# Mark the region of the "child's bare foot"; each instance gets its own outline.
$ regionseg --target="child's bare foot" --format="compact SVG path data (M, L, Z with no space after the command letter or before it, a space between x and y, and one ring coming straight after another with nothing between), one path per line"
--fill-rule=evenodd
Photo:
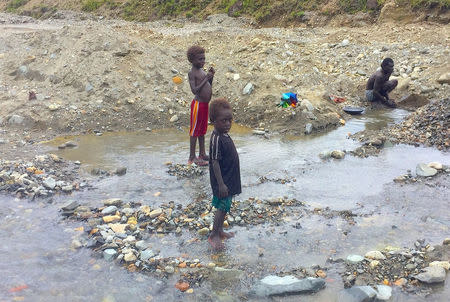
M208 241L211 245L213 250L215 251L219 251L224 249L225 247L220 237L221 236L216 235L214 236L209 236Z
M205 166L209 165L209 162L204 160L200 158L195 158L194 161L195 164L199 166Z
M201 156L200 154L198 158L201 159L205 161L209 161L209 156L205 154L202 154Z
M219 234L220 238L223 239L228 239L233 237L236 235L232 232L227 232L229 233L222 231Z

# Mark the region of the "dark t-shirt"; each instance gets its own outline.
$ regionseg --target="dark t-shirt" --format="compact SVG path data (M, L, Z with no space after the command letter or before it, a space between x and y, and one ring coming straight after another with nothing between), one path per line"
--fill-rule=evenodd
M219 196L219 188L217 180L215 176L212 161L214 160L218 160L223 180L229 191L229 195L236 195L241 193L240 167L238 154L234 144L230 136L227 133L221 134L215 131L211 134L210 145L210 152L209 150L210 158L209 166L210 176L210 181L213 193L215 196Z

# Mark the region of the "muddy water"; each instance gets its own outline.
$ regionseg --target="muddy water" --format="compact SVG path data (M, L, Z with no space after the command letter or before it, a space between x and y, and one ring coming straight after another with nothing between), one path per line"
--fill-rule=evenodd
M167 174L164 161L185 163L188 150L186 131L165 130L137 133L120 133L60 138L52 143L52 151L67 159L81 161L87 178L91 178L88 173L93 167L111 170L121 165L128 168L126 175L93 179L96 189L78 193L68 196L32 202L15 200L5 196L1 196L0 225L1 254L0 271L0 302L22 298L26 301L125 301L132 297L136 301L239 301L240 294L245 293L257 279L269 274L287 272L295 268L316 265L325 266L327 257L337 258L387 246L411 247L417 239L424 238L431 244L440 243L444 237L448 237L450 225L448 177L442 176L434 187L423 184L401 185L393 183L392 179L415 168L417 163L437 161L450 165L450 155L428 148L418 148L402 145L386 148L379 156L362 159L346 155L344 160L320 160L318 153L328 150L351 150L357 147L357 143L347 138L348 134L365 129L378 129L401 119L407 112L399 110L365 114L348 121L346 125L328 133L305 138L272 136L268 139L252 135L250 130L234 125L231 133L240 154L243 192L237 199L255 196L261 198L288 196L304 201L311 207L326 207L351 210L357 214L355 225L350 225L341 217L327 218L315 215L300 218L292 216L279 226L233 227L236 237L227 242L227 251L216 256L210 252L206 241L190 241L195 235L185 231L181 237L169 236L150 238L151 246L165 257L188 254L189 258L243 269L244 275L219 282L213 276L191 295L179 293L174 287L177 277L159 281L143 274L129 273L117 265L94 258L88 249L71 249L72 239L79 237L81 224L63 222L56 209L71 200L97 206L105 198L119 197L126 201L141 201L146 204L155 205L171 200L184 205L199 199L210 199L210 191L207 174L197 179L177 179ZM315 295L301 296L301 301L333 301L338 291L343 287L338 274L339 267L328 271L327 287ZM415 298L394 290L393 301L445 301L450 293L449 279L445 285L437 288L432 296ZM273 182L258 183L260 175L271 179L284 178L297 180L284 184ZM78 148L57 150L55 146L72 139L78 143ZM298 296L276 298L272 301L298 301ZM23 285L29 286L17 292L9 292L9 289Z

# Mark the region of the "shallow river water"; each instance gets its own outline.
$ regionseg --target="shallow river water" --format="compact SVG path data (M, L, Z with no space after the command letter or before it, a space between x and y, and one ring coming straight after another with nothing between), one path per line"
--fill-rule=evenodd
M243 192L236 200L252 197L268 198L285 196L303 201L310 207L327 207L338 210L350 210L357 214L355 225L350 225L341 217L325 218L316 214L300 218L292 216L279 225L266 225L247 227L233 227L236 236L226 243L227 249L223 254L212 254L206 240L192 241L196 234L185 231L179 238L171 235L151 237L152 247L165 257L175 257L187 253L190 259L200 259L203 263L214 262L227 266L247 268L242 275L225 281L211 278L191 294L183 294L174 288L177 277L162 281L140 273L130 273L116 264L96 258L89 249L71 249L72 239L79 235L82 224L63 220L57 209L72 200L98 207L103 199L116 197L128 201L139 201L152 206L171 201L185 205L199 199L210 199L209 174L195 179L177 179L167 173L165 162L186 163L188 151L187 131L173 129L134 133L106 133L101 136L90 135L59 138L49 144L51 152L70 160L80 160L86 177L93 184L95 189L34 201L18 200L6 195L0 195L0 301L239 301L240 293L245 293L260 276L316 265L324 266L328 257L344 258L349 254L361 254L374 249L382 249L386 246L411 247L417 239L425 238L429 244L438 244L449 235L450 222L448 178L442 178L443 185L429 186L422 183L401 185L393 182L394 178L416 168L417 163L436 161L450 165L450 155L431 148L400 145L385 148L379 156L362 159L348 155L342 160L320 160L318 153L328 150L354 150L359 143L347 138L348 134L367 129L379 129L404 117L408 112L399 109L365 114L348 121L346 125L328 133L301 138L290 136L272 136L268 139L253 135L249 129L234 124L231 133L240 155ZM343 285L337 271L329 270L325 289L313 295L277 297L269 301L333 301ZM445 301L450 294L449 277L444 285L436 288L433 295L425 297L407 295L395 289L391 301ZM127 166L127 175L95 178L88 174L92 168L113 169L119 166ZM283 178L297 180L283 184L269 181L261 184L257 181L262 175L270 179ZM55 147L68 140L75 140L78 148L59 150Z

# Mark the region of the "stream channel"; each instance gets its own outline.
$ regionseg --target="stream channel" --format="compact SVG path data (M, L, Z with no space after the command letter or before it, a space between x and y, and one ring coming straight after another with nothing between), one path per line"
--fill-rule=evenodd
M345 259L349 254L361 254L388 246L412 247L416 240L423 238L430 244L439 244L449 235L450 219L448 186L428 186L423 183L401 185L393 182L394 178L415 169L417 163L437 161L446 165L450 164L450 155L431 148L398 145L387 147L377 157L359 158L348 154L341 160L319 158L318 153L328 150L353 150L360 144L348 138L348 134L367 129L379 129L402 119L408 112L398 109L372 112L350 119L345 125L327 133L305 137L283 136L271 136L269 140L252 134L251 130L234 124L231 133L240 156L243 193L236 200L254 197L265 199L287 196L305 202L310 208L329 207L334 210L349 210L356 214L354 226L339 216L328 218L318 215L310 215L300 218L293 216L277 225L234 226L235 237L226 242L226 251L220 254L211 253L206 239L192 240L198 234L184 230L180 237L171 234L150 236L150 244L164 257L177 257L184 253L205 263L214 262L225 267L245 268L242 275L229 278L209 278L191 294L182 293L174 287L177 276L159 281L155 276L130 272L115 263L94 256L88 248L75 249L71 247L73 238L77 238L82 223L63 219L58 210L73 199L84 205L101 206L101 201L108 198L120 198L125 201L140 201L153 207L169 201L184 205L199 199L210 199L209 174L194 178L178 179L168 174L165 162L186 163L189 145L186 130L169 129L134 133L105 133L101 136L89 135L58 138L49 145L50 151L68 160L80 161L84 177L93 185L94 189L32 201L16 199L6 195L0 195L0 301L239 301L240 294L247 292L259 278L279 272L288 272L299 267L324 266L329 257ZM326 288L315 294L271 298L267 301L332 301L344 286L338 273L332 269L327 271ZM409 295L394 288L391 301L446 301L450 295L449 276L444 284L435 288L432 295L425 297ZM127 172L125 176L94 177L88 173L94 167L110 170L119 166L127 166ZM77 141L78 148L58 150L56 146L68 140ZM25 289L15 292L9 289L26 284ZM270 180L279 178L296 181L282 183ZM266 177L269 181L259 183L260 176Z

